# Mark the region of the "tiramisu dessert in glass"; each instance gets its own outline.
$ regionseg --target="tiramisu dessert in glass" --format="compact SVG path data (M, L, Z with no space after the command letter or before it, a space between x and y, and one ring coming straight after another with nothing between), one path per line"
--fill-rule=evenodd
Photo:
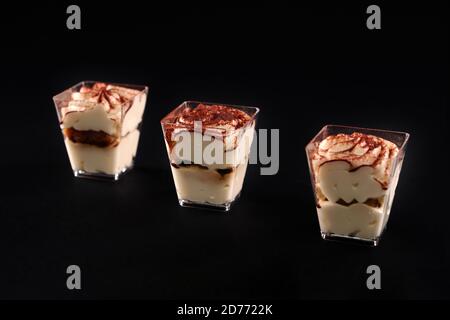
M255 130L256 116L259 108L187 101L183 103L161 120L162 127L178 198L181 206L198 207L228 211L231 205L241 192L248 162L251 145Z
M121 174L132 168L138 145L140 131L140 127L145 107L148 88L144 86L105 83L91 81L84 81L72 87L53 97L71 166L76 177L82 177L118 180Z
M353 241L376 246L388 220L405 153L406 145L409 137L408 133L330 125L326 125L307 145L306 149L322 237L326 239Z

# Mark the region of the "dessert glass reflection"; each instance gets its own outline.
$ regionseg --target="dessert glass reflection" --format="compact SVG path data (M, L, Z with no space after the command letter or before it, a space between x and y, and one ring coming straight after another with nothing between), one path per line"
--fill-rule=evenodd
M259 111L259 108L188 101L183 103L161 120L162 127L174 181L180 206L197 207L228 211L241 192L247 167L251 145L255 131L256 116Z
M76 177L96 178L114 180L118 180L121 175L132 168L137 149L140 133L140 127L145 107L148 88L144 86L117 84L89 81L83 81L53 97L65 144L73 172Z
M405 153L405 149L409 138L409 133L340 126L327 125L317 134L307 146L306 150L321 232L323 239L352 241L376 246L388 220Z

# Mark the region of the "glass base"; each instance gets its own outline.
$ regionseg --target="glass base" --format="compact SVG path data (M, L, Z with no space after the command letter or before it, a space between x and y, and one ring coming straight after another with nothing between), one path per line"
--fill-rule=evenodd
M229 202L222 204L214 204L202 202L196 202L188 200L179 199L179 202L180 206L184 207L201 209L225 212L229 211L233 202Z
M354 244L373 247L377 246L379 244L380 236L375 239L365 239L357 237L354 237L330 233L321 232L321 235L324 240L336 241L338 242Z
M108 181L118 181L122 175L123 175L127 172L130 171L131 167L129 168L125 168L121 171L117 173L113 174L107 174L98 172L94 173L90 172L87 172L83 170L74 170L73 172L75 177L80 178L97 180Z

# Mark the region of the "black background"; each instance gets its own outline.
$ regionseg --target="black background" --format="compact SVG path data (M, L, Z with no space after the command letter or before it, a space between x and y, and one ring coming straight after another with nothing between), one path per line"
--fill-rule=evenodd
M405 3L397 8L382 5L382 30L366 29L366 4L343 4L294 7L262 3L256 5L220 4L175 4L143 6L142 2L128 1L122 5L82 3L82 31L66 30L66 4L10 4L1 8L1 109L2 129L0 217L0 299L78 299L82 298L197 299L308 299L385 298L432 299L449 298L449 218L447 193L448 165L446 137L448 121L448 20L443 6ZM261 107L258 128L280 128L280 170L276 176L260 176L258 165L250 166L241 198L228 215L182 208L178 205L158 120L184 100L202 100ZM321 241L304 149L305 144L326 124L331 123L410 132L411 136L388 227L377 249ZM116 184L74 179L59 130L52 96L83 79L149 85L150 91L135 169ZM82 268L82 291L66 290L66 267L74 263ZM382 269L382 291L369 291L366 287L366 268L375 263Z

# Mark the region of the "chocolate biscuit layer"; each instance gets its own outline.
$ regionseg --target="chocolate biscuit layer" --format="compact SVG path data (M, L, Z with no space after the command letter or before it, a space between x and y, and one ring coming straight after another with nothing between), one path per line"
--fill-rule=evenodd
M75 143L79 143L93 145L104 148L107 147L113 147L117 146L119 142L118 138L110 135L102 131L97 131L89 130L83 131L77 130L73 128L65 128L63 131L65 136L70 140Z

